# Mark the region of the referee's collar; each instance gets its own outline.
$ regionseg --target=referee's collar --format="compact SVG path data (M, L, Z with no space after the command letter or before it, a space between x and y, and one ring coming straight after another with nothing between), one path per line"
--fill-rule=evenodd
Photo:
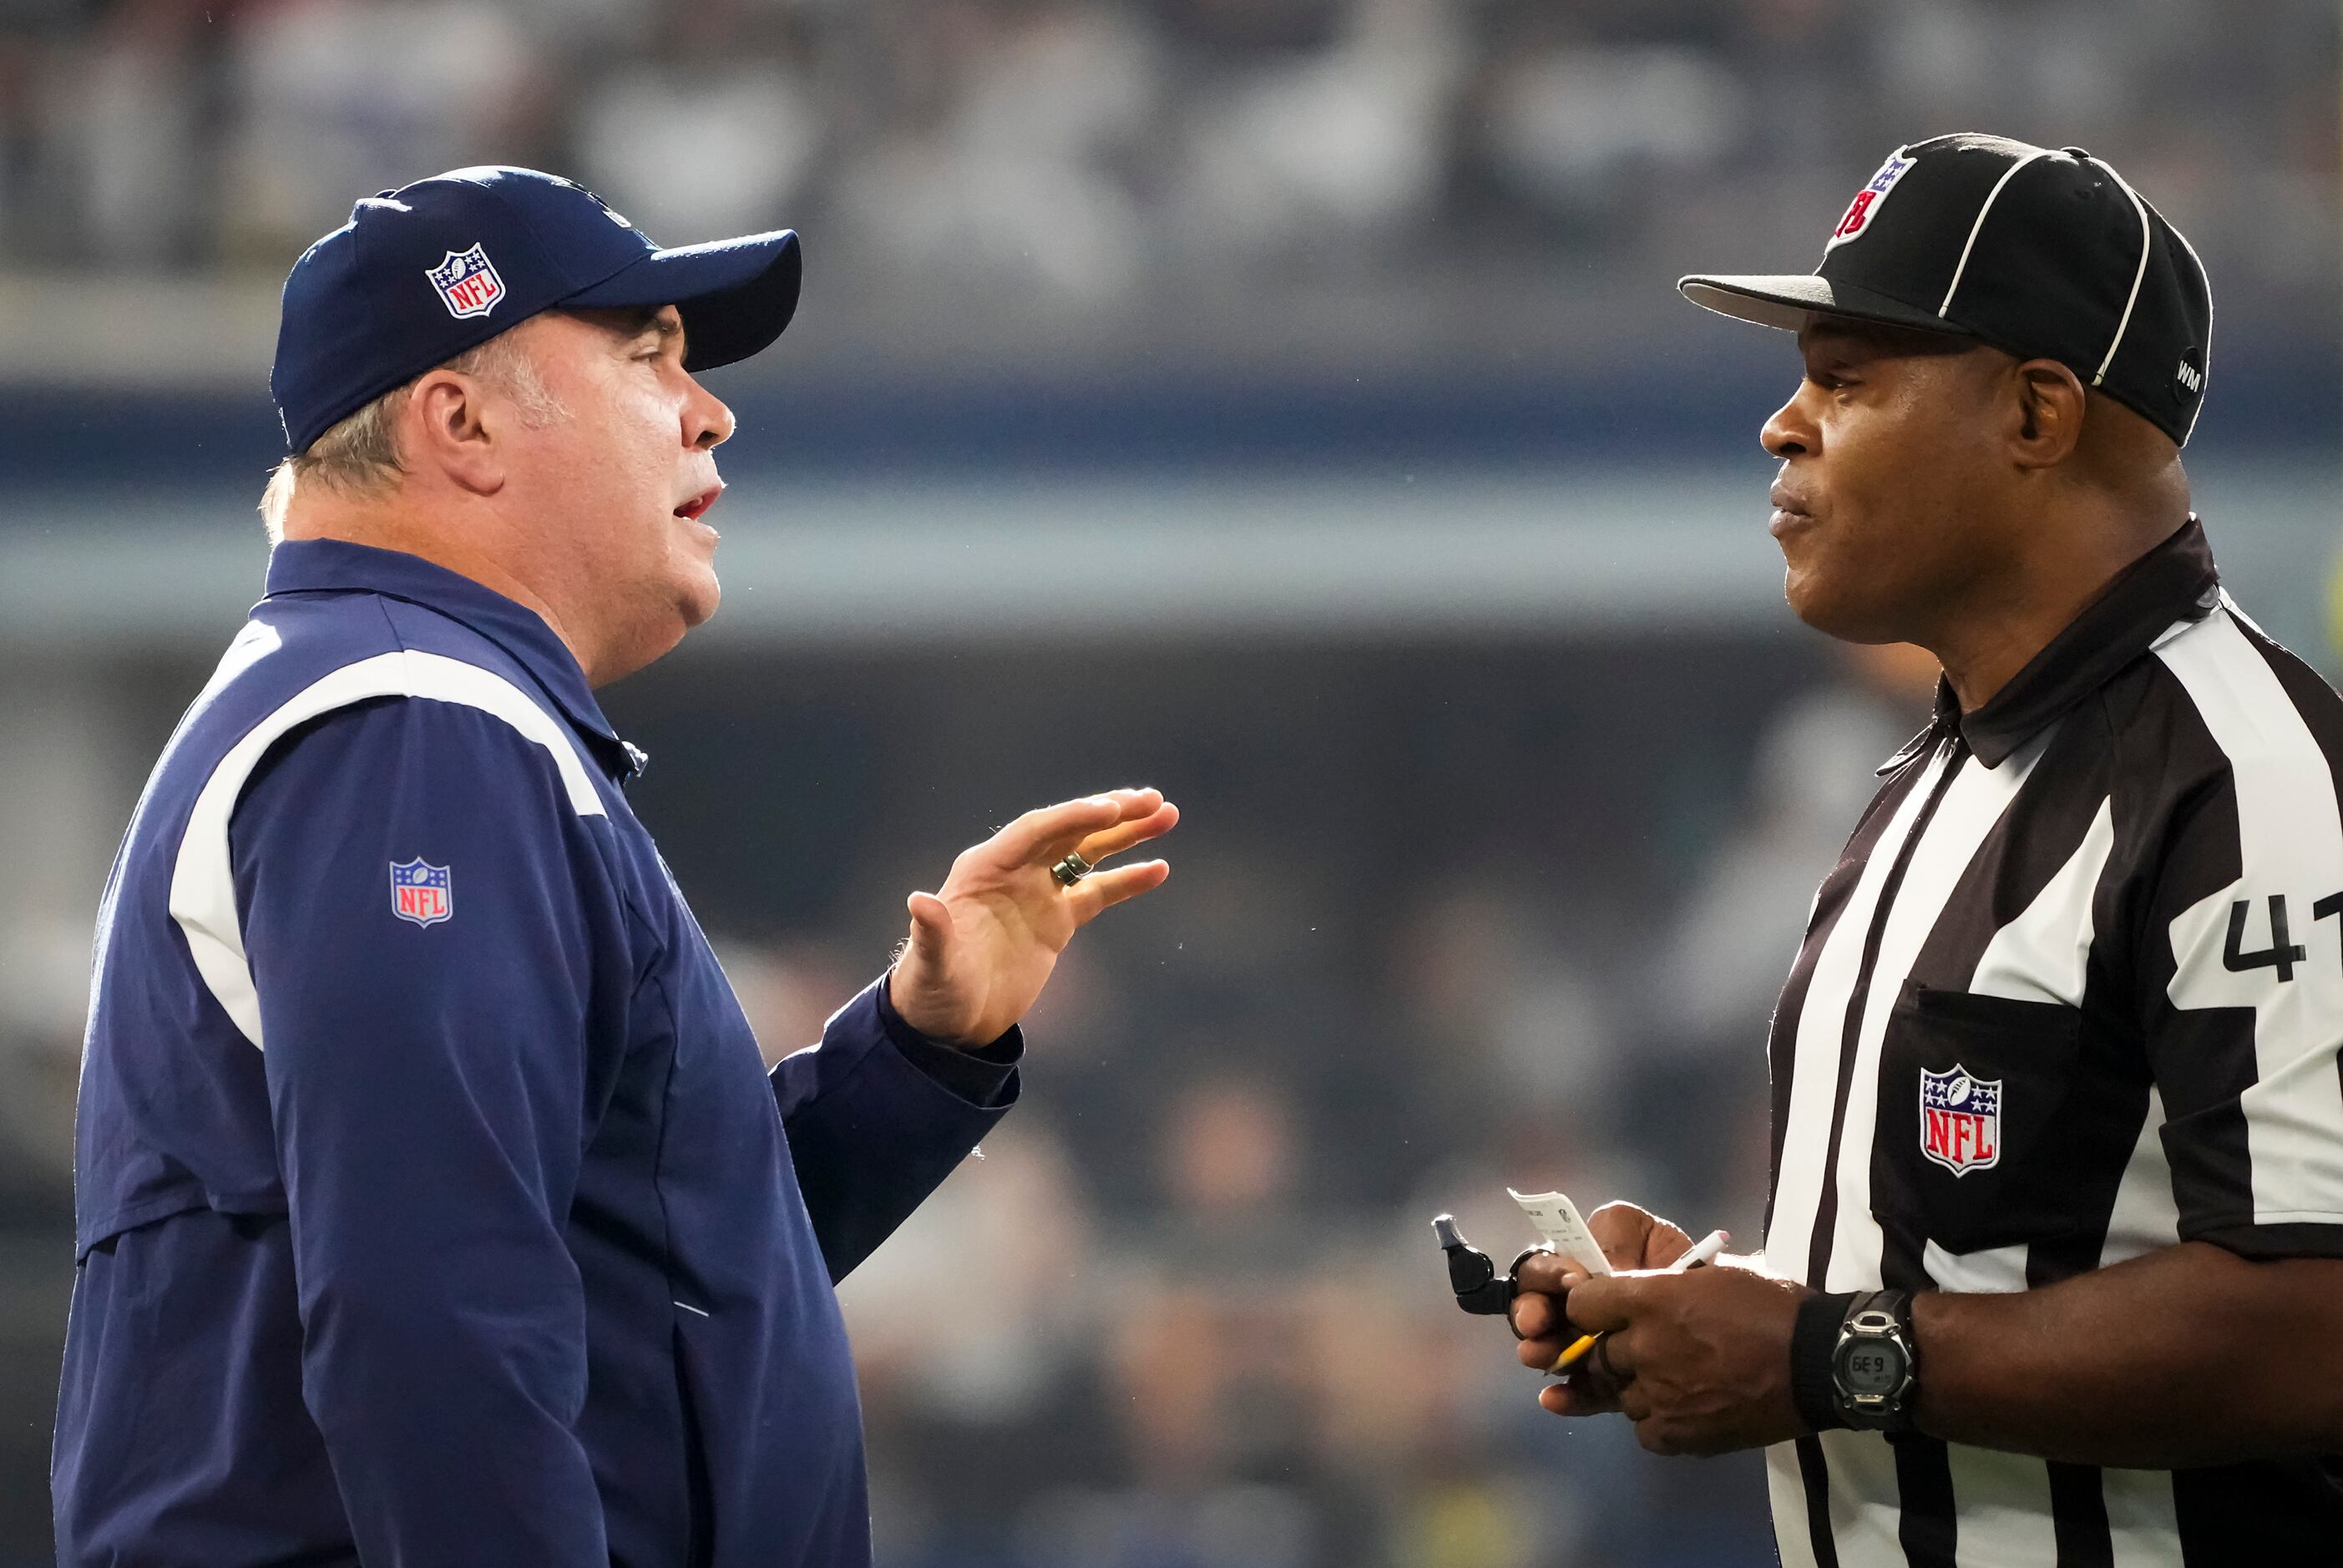
M2177 622L2200 620L2217 606L2219 596L2217 573L2200 520L2192 513L2185 526L2135 561L1993 697L1973 712L1963 714L1948 682L1940 679L1932 724L1879 769L1884 774L1900 767L1956 731L1986 768L1996 768L2024 743L2110 680Z
M490 638L520 663L617 778L626 779L640 769L643 754L619 739L598 706L574 655L538 613L468 578L415 555L335 539L279 541L271 551L266 577L267 596L316 592L364 592L406 600L447 617Z

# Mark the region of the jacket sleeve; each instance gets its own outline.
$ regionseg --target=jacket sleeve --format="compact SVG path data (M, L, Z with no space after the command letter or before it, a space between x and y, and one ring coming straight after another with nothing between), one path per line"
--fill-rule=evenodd
M548 753L490 714L456 704L405 698L346 709L288 738L250 783L230 827L239 903L262 1021L265 1070L290 1217L304 1342L304 1397L326 1442L361 1559L372 1568L481 1563L608 1568L600 1497L575 1428L587 1378L583 1290L563 1235L588 1124L588 1057L604 865Z
M832 1282L841 1280L909 1217L1013 1105L1019 1094L1022 1034L1017 1027L981 1050L963 1051L922 1036L894 1012L883 976L828 1020L820 1042L782 1059L771 1074L797 1177Z
M2270 793L2271 759L2249 756L2206 784L2176 816L2163 844L2140 946L2139 998L2148 1062L2164 1116L2159 1134L2169 1165L2178 1237L2209 1241L2250 1258L2343 1257L2343 1091L2338 1091L2338 1050L2343 1050L2343 970L2337 968L2336 917L2343 912L2343 891L2318 886L2311 855L2293 849L2288 832L2241 832L2240 786ZM2332 791L2322 771L2311 789Z

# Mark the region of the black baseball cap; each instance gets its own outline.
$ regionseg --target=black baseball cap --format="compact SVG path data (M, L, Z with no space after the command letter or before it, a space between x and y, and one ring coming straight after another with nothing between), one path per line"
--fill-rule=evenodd
M793 316L802 276L797 235L787 230L663 250L590 191L567 179L517 166L461 168L358 201L347 223L318 240L295 263L285 286L271 387L291 451L302 452L322 433L376 397L549 307L677 307L685 321L687 368L696 372L748 357L773 342Z
M1684 276L1677 286L1692 302L1725 315L1795 331L1815 313L1970 337L2023 358L2054 357L2184 445L2193 430L2207 385L2212 316L2208 278L2189 243L2109 165L2078 147L2052 150L2001 137L1963 133L1901 146L1857 193L1828 239L1821 264L1813 276Z

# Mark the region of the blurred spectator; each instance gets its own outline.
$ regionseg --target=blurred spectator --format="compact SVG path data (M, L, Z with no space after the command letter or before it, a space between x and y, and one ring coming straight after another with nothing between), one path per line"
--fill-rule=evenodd
M1216 263L1301 255L1350 271L1421 224L1441 194L1447 155L1448 103L1464 63L1458 13L1446 0L1354 0L1338 30L1317 49L1262 51L1259 58L1216 61L1189 109L1184 162L1175 177L1172 207L1175 243Z
M199 8L182 0L127 0L115 7L93 39L82 77L59 116L71 127L64 144L73 151L72 176L81 190L86 246L93 258L108 266L153 269L194 260L205 234L204 196L214 181L206 138L211 82L208 56L218 39Z
M0 731L15 739L0 758L0 1230L26 1215L47 1217L72 1191L72 1113L77 1086L91 960L89 927L119 828L136 788L109 684L65 660L20 648L10 663L15 679L0 682Z
M1203 60L1255 57L1285 52L1320 50L1332 45L1341 35L1355 0L1154 0L1151 8L1169 37Z
M2311 0L2276 0L2243 28L2187 0L1950 0L1859 7L1847 0L1585 1L1531 7L1489 0L14 0L0 8L0 253L20 264L200 270L225 263L270 276L364 194L470 161L534 161L576 170L662 239L689 239L788 223L817 231L830 297L882 318L983 319L992 305L1061 306L1105 332L1179 329L1199 295L1226 297L1298 273L1321 284L1400 279L1463 319L1503 308L1481 282L1495 273L1555 290L1548 245L1566 237L1580 266L1624 276L1735 248L1799 264L1843 196L1895 140L1984 127L2108 155L2202 244L2233 322L2323 309L2338 212L2334 13Z
M1849 829L1879 788L1875 769L1926 722L1939 668L1933 657L1908 645L1835 644L1847 678L1797 697L1773 719L1760 739L1742 819L1689 898L1664 951L1664 972L1652 977L1660 1025L1681 1048L1703 1056L1714 1051L1755 1059L1821 880L1836 862Z
M1100 1474L1115 1436L1094 1387L1103 1289L1085 1195L1077 1172L1044 1120L1021 1114L991 1140L891 1241L842 1284L840 1296L854 1339L870 1444L877 1523L891 1563L958 1562L967 1551L1008 1541L1029 1500L1068 1483Z
M959 274L963 285L1006 284L1091 303L1120 297L1138 282L1144 256L1143 216L1118 165L1135 152L1156 108L1156 62L1148 38L1120 6L1061 0L948 0L929 9L904 41L931 75L903 123L885 128L840 171L845 238L899 266L938 276Z
M841 1294L855 1336L867 1398L913 1400L931 1413L974 1427L1013 1425L1045 1402L1098 1314L1098 1259L1079 1175L1046 1121L1023 1116L989 1141L973 1162L845 1284Z
M1727 1228L1741 1249L1758 1250L1767 1180L1767 1041L1774 1008L1814 907L1817 888L1837 860L1848 832L1879 787L1875 769L1926 722L1939 668L1932 655L1908 645L1832 644L1843 678L1796 697L1772 718L1759 738L1742 814L1684 901L1647 976L1653 1050L1645 1067L1647 1093L1655 1102L1641 1120L1657 1145L1667 1148L1674 1183L1666 1200L1698 1205L1692 1229Z
M1226 1076L1192 1085L1170 1105L1158 1159L1166 1205L1160 1217L1125 1247L1127 1278L1112 1328L1119 1376L1132 1393L1126 1411L1139 1474L1158 1485L1189 1485L1213 1479L1259 1479L1288 1467L1308 1444L1304 1320L1293 1288L1327 1237L1302 1211L1296 1184L1303 1164L1290 1105L1281 1091L1258 1078Z
M871 980L834 946L817 940L801 940L762 947L723 940L717 944L722 964L755 1033L768 1069L787 1055L820 1040L826 1020Z
M648 49L624 58L588 87L576 112L575 135L582 176L654 236L671 243L788 226L799 220L792 210L824 139L824 113L803 67L795 35L764 5L751 23L751 0L663 1L652 10Z
M346 219L354 198L464 164L543 162L544 137L531 120L534 85L527 39L508 11L454 0L285 0L250 15L238 38L232 83L235 119L223 175L232 251L282 261Z
M781 69L751 64L729 68L711 67L689 75L652 65L615 72L580 117L579 159L588 182L624 205L639 226L676 241L789 226L789 206L819 147L820 125L800 84Z
M1486 89L1485 150L1493 181L1533 209L1568 222L1588 238L1616 243L1652 210L1651 192L1680 187L1722 160L1747 132L1742 85L1715 53L1676 43L1589 45L1563 41L1540 48L1526 48L1498 62Z
M16 1208L41 1213L71 1192L73 1109L77 1083L88 968L88 935L75 923L56 919L19 921L0 929L0 1223Z
M1535 899L1508 890L1502 873L1490 873L1457 889L1433 891L1411 910L1395 967L1406 984L1410 1120L1443 1147L1468 1147L1482 1138L1505 1139L1513 1128L1533 1129L1544 1168L1565 1148L1579 1161L1616 1137L1624 1069L1624 1041L1603 983L1577 961L1588 944L1556 934L1590 911L1586 896L1548 884Z

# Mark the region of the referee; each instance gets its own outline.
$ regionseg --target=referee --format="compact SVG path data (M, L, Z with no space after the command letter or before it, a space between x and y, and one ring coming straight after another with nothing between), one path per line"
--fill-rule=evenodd
M1523 1266L1523 1360L1550 1365L1570 1329L1604 1332L1590 1368L1541 1395L1560 1414L1624 1408L1646 1447L1670 1453L1766 1447L1778 1547L1787 1565L2337 1564L2343 1554L2343 701L2224 595L2178 460L2206 390L2212 314L2206 276L2187 243L2103 159L1968 134L1901 147L1853 200L1813 276L1685 278L1695 304L1798 334L1805 379L1762 432L1780 467L1772 517L1795 612L1835 638L1925 646L1945 670L1934 721L1899 754L1820 893L1772 1027L1772 1190L1763 1257L1677 1276L1577 1282L1551 1257ZM1617 1262L1656 1267L1688 1244L1679 1230L1621 1204L1596 1221Z
M1017 1098L1021 1017L1079 924L1168 874L1157 861L1086 878L1094 861L1168 830L1177 814L1154 790L1120 790L1028 814L959 858L939 892L910 895L911 936L896 965L768 1075L748 1020L624 790L644 759L613 732L590 690L658 658L715 608L714 455L733 418L694 375L764 348L793 314L800 259L789 232L662 251L579 186L522 169L475 167L368 198L299 260L287 281L272 386L293 454L271 487L268 590L160 759L121 849L101 910L77 1135L77 1268L52 1472L59 1563L104 1568L863 1568L871 1552L855 1378L832 1287L914 1210Z

